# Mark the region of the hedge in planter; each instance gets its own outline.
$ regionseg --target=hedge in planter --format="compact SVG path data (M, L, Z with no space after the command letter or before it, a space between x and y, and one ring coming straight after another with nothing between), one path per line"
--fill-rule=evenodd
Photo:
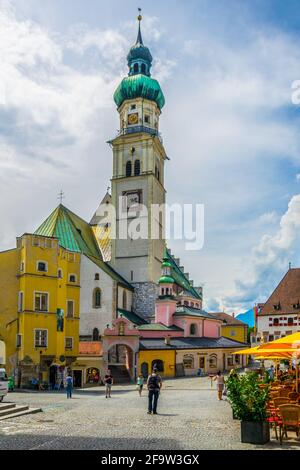
M227 395L232 407L233 412L233 416L241 421L241 438L242 442L257 444L263 444L269 441L270 437L269 432L269 425L266 421L267 415L266 407L269 396L269 388L261 389L259 386L257 373L250 373L243 375L229 377L226 382L227 390Z

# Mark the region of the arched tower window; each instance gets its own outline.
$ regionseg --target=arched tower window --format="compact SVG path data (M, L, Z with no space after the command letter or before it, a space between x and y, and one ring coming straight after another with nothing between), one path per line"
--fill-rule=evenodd
M96 328L94 328L92 338L93 336L93 341L99 341L99 330Z
M195 324L191 324L190 327L190 335L196 335L196 333L197 329Z
M102 289L96 288L93 293L93 307L96 308L101 308L101 290Z
M133 69L134 73L137 74L139 73L139 67L138 63L135 63Z
M141 68L141 72L142 74L146 74L146 65L143 63L142 62Z
M131 161L128 161L126 165L126 177L130 177L132 174L132 165Z
M141 169L140 160L136 160L134 166L134 172L135 176L139 176L141 172Z
M126 310L127 308L127 294L126 290L123 290L123 309Z

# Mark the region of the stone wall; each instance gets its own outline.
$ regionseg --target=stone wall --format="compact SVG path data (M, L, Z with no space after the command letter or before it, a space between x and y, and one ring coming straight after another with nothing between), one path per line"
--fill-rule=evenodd
M147 319L150 317L155 316L155 302L159 294L159 286L154 283L147 282L145 283L133 283L135 290L133 298L133 308L134 312L143 317Z

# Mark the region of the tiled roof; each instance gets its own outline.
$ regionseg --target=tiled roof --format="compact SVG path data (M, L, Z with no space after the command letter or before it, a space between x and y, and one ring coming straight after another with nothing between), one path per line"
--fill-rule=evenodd
M237 319L231 315L227 314L223 312L219 312L213 313L215 312L210 312L210 315L218 319L223 321L224 323L229 325L232 326L247 326L246 323L243 322Z
M238 348L249 347L248 344L235 341L229 339L224 337L216 338L199 337L195 338L171 338L170 345L166 345L165 340L162 338L149 339L147 338L140 340L140 349L142 350L181 349L231 349Z
M169 327L160 323L149 323L151 324L146 324L139 327L139 330L144 331L184 331L184 330L174 325Z
M147 323L146 320L141 317L133 312L122 309L118 309L118 318L122 317L121 316L121 315L134 324L139 326L148 324Z
M132 291L134 290L133 286L129 283L119 274L107 263L106 263L100 259L92 256L86 255L87 257L105 272L112 278L120 284L128 289Z
M197 299L202 300L201 296L194 288L190 283L189 281L180 268L177 264L174 258L169 252L170 251L166 250L166 255L168 259L172 265L171 271L171 275L179 286L187 292L187 294Z
M102 256L93 233L91 226L86 222L61 204L54 210L51 214L35 232L36 235L58 238L60 246L68 250L102 258Z
M271 315L277 315L281 316L288 313L297 315L296 314L300 312L300 308L294 308L293 305L297 305L300 301L300 268L293 268L288 270L286 274L275 289L269 298L263 306L260 311L258 316ZM274 306L277 306L280 305L280 309L278 310L274 309Z
M205 318L212 319L216 319L216 317L215 317L209 313L203 310L198 309L190 307L184 306L180 306L176 308L176 313L173 315L177 317L180 316L192 316Z

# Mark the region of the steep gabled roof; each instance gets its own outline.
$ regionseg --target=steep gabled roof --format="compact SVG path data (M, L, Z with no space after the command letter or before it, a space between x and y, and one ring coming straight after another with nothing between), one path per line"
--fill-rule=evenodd
M283 278L273 292L267 301L263 306L258 316L271 315L281 315L289 313L297 315L296 314L300 312L300 308L293 308L293 305L300 302L300 268L290 268L287 272ZM276 310L274 306L278 306L280 303L280 309Z
M174 258L169 252L166 248L165 253L165 255L168 259L172 266L171 267L171 275L175 281L176 285L177 284L191 296L199 300L202 300L202 297L191 284L190 282L177 264Z
M97 245L91 226L86 222L61 204L50 214L50 215L35 232L36 235L58 238L60 246L68 250L94 256L102 259L101 253Z

